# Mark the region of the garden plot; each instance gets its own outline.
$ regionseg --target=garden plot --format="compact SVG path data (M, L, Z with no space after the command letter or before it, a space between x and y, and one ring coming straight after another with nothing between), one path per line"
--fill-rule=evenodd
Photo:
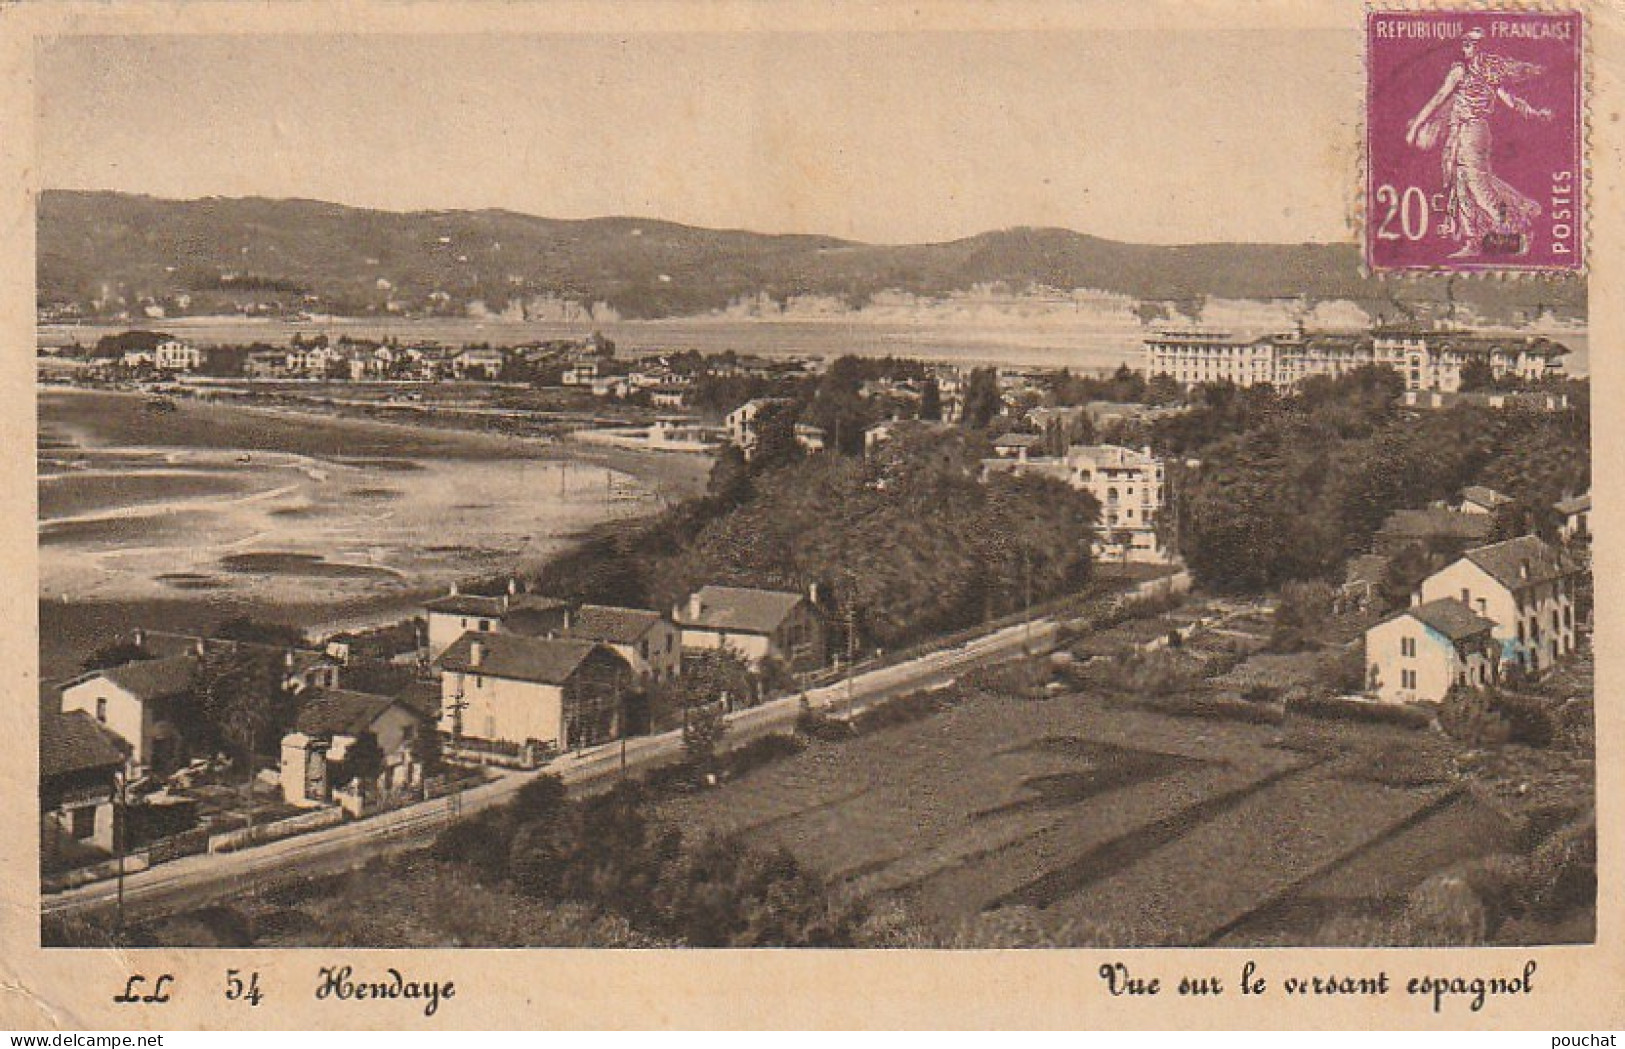
M1227 798L1309 760L1273 745L1279 735L1266 726L1199 723L1138 711L1115 710L1083 695L1038 702L976 693L942 714L837 745L815 745L800 755L763 767L720 789L664 803L660 815L692 834L712 830L743 832L752 842L784 845L824 874L845 879L862 895L897 894L911 900L931 922L950 925L1033 880L1073 863L1099 845L1218 797Z
M1478 856L1509 850L1512 844L1508 821L1465 792L1448 796L1439 807L1385 839L1377 839L1355 856L1250 916L1215 942L1217 946L1291 945L1317 941L1314 936L1328 921L1356 916L1388 917L1405 906L1407 892L1433 874Z
M1432 793L1337 777L1322 763L1279 777L1269 785L1218 811L1197 811L1180 834L1136 861L1120 866L1100 862L1073 873L1070 882L1040 882L1011 897L1011 902L1046 908L1046 918L1059 924L1078 919L1108 926L1134 924L1167 930L1173 938L1162 943L1199 943L1325 865L1386 834L1429 804Z

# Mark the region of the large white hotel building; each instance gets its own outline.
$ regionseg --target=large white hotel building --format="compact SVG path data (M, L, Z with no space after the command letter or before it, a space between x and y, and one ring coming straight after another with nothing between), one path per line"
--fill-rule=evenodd
M1486 359L1497 379L1510 375L1530 381L1561 372L1560 360L1570 349L1543 336L1495 335L1444 331L1379 330L1365 333L1320 333L1300 331L1259 337L1240 337L1212 331L1163 332L1145 340L1147 376L1166 374L1183 385L1230 381L1241 387L1268 384L1282 390L1292 389L1308 375L1338 376L1366 365L1383 365L1400 371L1408 390L1459 391L1463 366L1473 359Z

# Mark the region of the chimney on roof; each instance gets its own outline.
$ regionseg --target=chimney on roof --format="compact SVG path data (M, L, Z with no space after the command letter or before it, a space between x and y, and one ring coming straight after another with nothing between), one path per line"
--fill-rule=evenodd
M133 644L138 648L145 648L144 644L145 636L144 631L141 627L136 627L133 632L132 636Z
M514 577L509 577L507 587L507 592L510 597L517 595L519 591L517 579Z
M290 647L285 651L284 658L284 664L286 668L292 669L295 664L295 653L294 649Z
M453 580L450 585L449 595L454 597L459 595L459 589L457 581Z
M195 639L194 648L195 653L200 659L206 655L206 644L204 638L199 637Z
M483 641L476 639L471 642L469 664L473 667L480 667L483 663L485 645Z
M703 601L700 592L696 591L691 596L689 600L688 618L692 621L696 621L701 617L703 610Z
M808 591L808 599L811 604L815 606L819 606L819 585L815 580L809 584Z
M1520 561L1519 566L1519 576L1520 580L1528 580L1530 576L1530 561L1526 558Z

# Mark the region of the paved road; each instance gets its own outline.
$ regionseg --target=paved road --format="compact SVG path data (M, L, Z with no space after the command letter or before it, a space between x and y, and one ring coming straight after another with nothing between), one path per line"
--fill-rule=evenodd
M426 844L452 820L507 801L524 783L544 772L555 772L576 791L608 787L622 771L622 745L613 743L555 760L536 773L508 772L459 796L431 800L366 819L230 853L193 855L132 874L124 879L125 920L136 921L231 898L292 878L325 875L353 868L374 855ZM807 691L807 702L842 717L890 697L946 682L969 668L1009 660L1029 646L1039 652L1052 644L1057 622L1047 618L1007 628L897 664L877 668L844 681ZM789 726L801 710L799 694L729 714L727 742L733 746ZM108 879L44 897L41 910L48 915L82 915L113 910L117 894L117 882ZM628 771L668 762L682 752L681 730L627 740L624 759Z

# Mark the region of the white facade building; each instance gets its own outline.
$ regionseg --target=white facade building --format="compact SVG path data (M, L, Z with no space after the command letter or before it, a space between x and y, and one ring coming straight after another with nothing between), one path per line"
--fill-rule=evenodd
M1522 537L1469 550L1461 558L1422 581L1419 590L1420 604L1454 597L1474 613L1495 623L1493 636L1500 645L1500 661L1534 671L1545 670L1575 652L1576 644L1574 601L1575 568L1561 554L1536 536Z
M1145 340L1146 375L1167 375L1183 385L1229 381L1243 387L1268 384L1289 391L1311 375L1340 376L1362 366L1378 365L1400 371L1408 391L1459 391L1463 367L1476 360L1487 362L1494 377L1534 381L1561 372L1560 359L1569 353L1567 347L1543 337L1438 331L1379 331L1371 333L1292 332L1254 338L1219 332L1162 332Z
M1018 476L1030 474L1053 477L1094 496L1101 508L1093 550L1098 559L1148 563L1167 563L1172 555L1159 541L1156 522L1166 502L1166 463L1147 448L1138 450L1112 445L1073 445L1064 456L1034 456L1000 457L983 461L983 477L998 471Z
M1484 688L1499 679L1499 647L1492 635L1496 625L1453 598L1442 598L1406 609L1367 630L1365 637L1367 689L1388 702L1442 702L1453 686Z

